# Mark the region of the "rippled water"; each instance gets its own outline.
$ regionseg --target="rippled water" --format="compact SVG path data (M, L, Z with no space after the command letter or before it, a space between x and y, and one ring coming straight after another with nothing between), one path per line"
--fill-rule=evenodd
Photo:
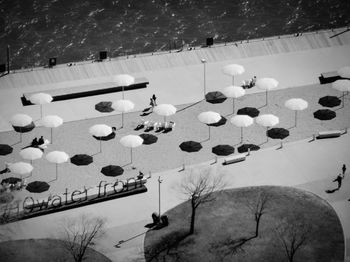
M183 43L195 45L204 44L206 37L214 37L216 42L232 41L283 34L346 26L350 24L350 0L286 0L282 1L272 0L157 0L93 0L89 1L79 0L0 0L0 63L4 63L6 59L6 47L8 43L11 47L12 64L13 68L46 64L49 57L58 57L58 63L63 63L95 58L100 50L108 50L110 56L165 50L178 47Z

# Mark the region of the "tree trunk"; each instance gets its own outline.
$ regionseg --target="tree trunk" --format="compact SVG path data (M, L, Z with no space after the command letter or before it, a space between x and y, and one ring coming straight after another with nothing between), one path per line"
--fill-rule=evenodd
M195 204L194 200L191 200L191 206L192 210L191 217L190 229L189 233L191 236L194 232L195 223L195 219L196 211Z

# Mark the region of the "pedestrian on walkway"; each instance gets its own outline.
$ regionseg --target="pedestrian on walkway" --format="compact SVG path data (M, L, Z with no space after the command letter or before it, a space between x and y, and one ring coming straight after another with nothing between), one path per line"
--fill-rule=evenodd
M338 186L337 190L339 190L342 184L342 179L345 177L341 174L338 174L337 178L334 180L332 181L334 182L338 182Z
M153 98L150 98L150 105L153 113L153 109L155 105L154 102Z
M343 177L344 177L346 170L346 166L344 163L342 167L342 171Z
M157 105L156 99L157 99L154 93L152 97L154 104L154 106L158 106Z

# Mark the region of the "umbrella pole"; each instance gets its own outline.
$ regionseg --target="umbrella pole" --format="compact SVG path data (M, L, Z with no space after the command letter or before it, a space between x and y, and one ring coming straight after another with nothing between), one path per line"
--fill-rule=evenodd
M232 76L232 85L234 85L234 76Z
M344 106L344 102L345 92L343 92L342 101L342 109Z
M243 127L241 127L241 143L243 143Z
M210 126L208 126L209 128L209 141L210 139Z
M58 164L56 162L56 179L55 180L59 179L58 178Z
M295 111L295 125L293 126L297 127L297 112L299 111Z
M42 120L42 105L40 105L40 110L41 118Z
M122 112L122 127L121 125L122 129L124 125L124 112Z
M164 123L166 123L166 116L164 116Z
M268 90L266 90L266 105L268 105Z
M233 115L235 111L235 99L233 97Z
M50 139L51 143L52 145L53 143L52 135L53 131L53 128L51 128L51 141Z
M20 143L22 143L22 127L20 127Z
M122 98L124 101L124 86L122 86Z
M133 157L132 152L132 148L131 146L130 150L131 164L133 163Z
M268 127L266 127L266 138L267 136L266 142L268 142Z
M100 143L100 149L99 153L102 153L102 143L101 139L99 139Z

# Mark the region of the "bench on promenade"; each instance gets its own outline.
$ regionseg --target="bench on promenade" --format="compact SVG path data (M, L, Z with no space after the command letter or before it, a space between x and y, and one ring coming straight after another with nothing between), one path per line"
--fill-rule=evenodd
M244 154L236 154L238 155L229 156L231 157L224 158L224 162L221 164L226 165L227 165L243 161L246 159L246 155Z
M320 84L324 84L331 83L339 79L341 79L341 78L337 72L338 71L330 71L332 72L327 72L321 73L321 76L319 78Z
M331 138L338 137L343 133L339 130L333 130L329 131L323 131L317 133L319 134L315 137L318 139Z
M52 102L73 99L104 94L119 92L123 90L123 86L117 86L112 82L105 82L97 84L87 85L64 88L37 91L37 92L24 93L21 98L23 106L34 105L30 102L30 98L33 94L40 93L45 93L50 94L53 98ZM149 83L146 77L135 78L135 83L131 85L124 87L124 91L132 90L135 89L146 88Z

